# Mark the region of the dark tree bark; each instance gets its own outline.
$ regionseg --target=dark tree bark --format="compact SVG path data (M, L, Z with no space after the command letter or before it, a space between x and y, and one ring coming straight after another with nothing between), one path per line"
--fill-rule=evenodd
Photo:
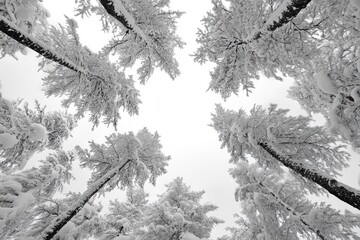
M335 179L322 173L312 169L307 168L303 164L295 162L290 158L286 156L283 156L274 150L268 143L263 141L259 141L258 145L269 154L276 160L280 162L285 166L303 177L317 184L325 189L330 193L342 201L347 203L355 208L360 209L360 192L357 190L349 186L339 182Z
M76 72L81 72L85 74L84 70L80 69L78 66L59 54L52 51L49 47L25 33L14 24L8 21L4 18L0 16L0 30L5 34L19 43L33 50L41 55L46 58L55 62L72 70Z
M84 206L92 197L122 169L129 163L132 161L128 159L126 162L118 166L111 170L103 176L98 180L81 195L78 201L68 208L65 213L62 214L53 220L52 222L44 231L41 238L43 240L50 240L60 231L62 227L70 221Z
M126 19L123 15L119 15L115 10L114 4L112 0L100 0L100 2L105 9L108 13L110 15L120 22L125 28L131 31L134 29L129 25L129 24Z
M250 37L246 40L244 40L236 39L233 43L229 45L228 49L241 45L247 44L255 41L259 39L268 32L272 32L288 23L294 18L298 15L301 10L306 8L307 6L311 1L312 0L292 0L292 2L282 14L280 18L276 21L275 21L271 24L265 26L264 30L260 30L256 32Z

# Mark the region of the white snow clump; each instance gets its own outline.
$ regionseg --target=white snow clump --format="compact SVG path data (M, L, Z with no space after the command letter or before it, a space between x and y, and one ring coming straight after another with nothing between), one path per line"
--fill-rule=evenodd
M179 239L184 240L199 240L201 239L197 237L191 233L187 232L181 234L181 238Z
M31 126L31 131L29 135L29 139L33 141L43 141L47 139L47 131L45 127L41 124L36 123L32 123Z
M0 149L7 149L11 148L18 143L18 139L13 135L9 133L1 133L0 136Z
M337 90L334 85L333 85L331 80L328 76L327 73L323 70L320 71L314 74L314 77L317 83L317 85L323 92L335 95L337 94Z

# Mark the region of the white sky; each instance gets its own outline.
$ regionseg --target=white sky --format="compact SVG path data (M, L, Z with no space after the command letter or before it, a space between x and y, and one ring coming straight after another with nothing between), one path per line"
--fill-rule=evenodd
M292 114L305 114L296 102L286 97L286 91L291 84L291 79L283 82L266 79L258 80L254 93L247 98L243 92L237 97L232 97L224 103L220 96L212 92L206 92L210 79L209 72L211 65L199 65L188 55L195 51L196 47L195 41L197 28L200 24L200 20L211 7L210 0L173 0L172 9L176 9L186 12L178 22L178 33L187 44L183 50L178 49L176 57L180 65L181 75L174 81L160 71L156 71L145 86L139 86L142 102L139 116L130 117L123 113L118 128L119 132L137 131L145 127L160 134L164 153L171 156L167 174L158 178L156 187L146 185L146 191L150 193L153 200L156 196L164 191L164 185L178 176L182 176L185 183L191 186L192 190L206 190L203 201L212 203L220 207L213 215L227 222L215 228L212 234L213 239L225 234L225 227L233 224L233 214L240 212L239 204L235 202L234 197L235 183L228 173L228 169L232 166L228 163L229 157L225 149L220 149L220 143L215 131L207 125L211 122L211 113L215 111L215 103L222 103L224 107L236 110L240 108L250 109L255 103L266 106L270 103L277 103L281 108L290 108ZM0 61L0 70L1 90L5 98L11 99L22 98L30 103L35 99L46 105L48 110L60 110L60 100L55 98L46 99L41 90L41 79L44 74L38 71L36 55L29 50L28 56L18 55L19 60L5 58ZM82 119L73 133L73 138L65 143L65 148L71 149L76 145L88 148L87 141L92 140L99 142L105 141L104 136L108 135L115 130L111 127L101 126L92 131L87 119ZM100 22L95 18L87 18L83 20L78 18L80 38L83 43L95 51L99 50L106 42L106 37L100 30ZM44 0L44 4L52 15L51 23L64 22L64 14L71 17L73 13L73 1L54 1ZM84 192L86 187L86 182L89 172L75 168L74 174L77 179L71 183L67 190ZM353 166L344 172L344 178L338 179L358 189L357 181L359 167L354 158L360 157L353 152ZM106 195L106 200L118 197L123 198L124 192L116 191ZM331 202L342 208L347 206L332 198Z

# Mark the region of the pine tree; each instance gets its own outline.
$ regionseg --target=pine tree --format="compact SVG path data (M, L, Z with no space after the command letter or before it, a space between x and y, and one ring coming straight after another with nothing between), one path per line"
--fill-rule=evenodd
M210 89L220 93L224 99L233 93L237 94L241 88L248 94L254 88L253 79L258 79L263 75L281 80L283 76L289 76L295 79L296 83L290 90L290 97L298 101L309 113L321 112L328 121L329 127L333 134L341 136L344 142L352 144L356 148L360 146L359 139L359 86L357 80L359 76L359 53L358 49L359 41L359 25L360 21L359 6L353 1L316 1L302 0L280 1L260 0L244 2L230 1L226 4L219 0L213 0L213 8L203 20L204 30L199 30L197 41L201 44L195 55L195 60L201 63L208 61L214 62L216 66L211 75Z
M231 174L239 185L235 194L237 201L241 201L243 208L242 213L246 215L250 222L261 223L262 233L256 238L261 239L352 239L359 239L353 228L359 227L360 221L360 217L347 211L343 214L323 202L319 203L313 203L306 198L307 193L298 181L292 177L287 177L283 174L278 174L271 170L267 170L260 167L256 164L249 164L241 161L235 168L231 170Z
M278 62L284 62L288 64L290 56L279 56L280 54L273 51L274 45L286 44L294 39L281 39L286 33L288 36L288 29L296 20L303 21L304 15L309 14L306 9L311 1L307 0L275 1L259 0L246 2L230 1L227 8L221 0L212 0L213 8L202 21L205 29L198 31L198 35L197 42L201 44L195 55L195 61L202 63L206 61L211 61L217 64L211 75L212 81L209 88L220 93L222 97L227 98L233 93L237 93L241 87L249 94L254 87L252 79L259 78L259 71L270 77L274 77L280 80L280 76L275 71L279 69L282 70L282 66ZM297 52L297 47L293 51ZM295 41L294 45L299 41Z
M2 151L0 155L2 159L0 163L0 169L10 172L23 169L34 153L48 149L55 150L61 148L62 142L71 136L71 132L76 125L74 118L71 114L63 113L59 111L49 112L45 111L45 107L41 107L37 101L34 110L29 108L27 103L24 103L23 107L20 106L21 102L11 102L5 98L0 98L0 138L1 144L0 148Z
M161 145L159 141L159 135L150 133L145 127L135 135L131 132L127 134L113 134L106 138L106 143L101 145L94 142L90 142L90 150L77 147L77 151L83 168L88 166L92 171L92 176L88 183L89 187L68 209L52 221L50 225L43 231L42 239L52 239L84 206L95 194L110 191L117 187L124 188L128 186L133 186L135 183L141 186L148 180L155 185L156 178L166 172L165 168L170 157L164 155L161 151Z
M77 200L81 195L80 193L68 192L65 197L60 199L44 198L40 201L30 210L28 215L22 220L19 231L11 236L15 239L38 239L51 221L61 214L64 211L66 211L67 207L77 201ZM84 239L95 236L100 231L101 219L100 213L102 206L98 204L94 204L93 201L89 201L74 217L74 218L65 225L58 234L59 239Z
M168 184L166 185L167 189L164 193L159 196L159 200L152 204L148 207L144 217L140 222L138 231L134 233L136 239L143 240L160 240L165 239L169 240L192 239L201 239L208 238L212 229L215 225L224 222L216 218L207 216L208 213L217 209L217 207L209 203L205 204L201 204L200 201L205 191L191 191L189 186L185 185L182 178L178 177Z
M51 198L57 191L61 191L64 184L69 182L72 177L71 172L71 164L73 160L72 154L60 150L48 156L45 160L41 161L41 165L37 168L32 168L12 175L2 174L0 176L1 187L0 188L0 237L5 239L5 238L13 235L18 231L23 229L19 228L25 224L25 227L34 220L31 216L32 215L31 211L34 206L43 199Z
M86 112L90 113L89 121L92 122L94 127L99 125L101 118L104 117L103 123L107 124L111 124L116 128L120 116L119 112L122 107L125 110L131 115L138 114L139 92L135 89L133 77L127 77L124 73L119 71L119 66L109 62L108 57L101 53L94 53L89 49L82 46L80 39L77 33L77 24L75 20L67 18L67 25L58 28L50 27L48 35L42 35L41 39L45 46L50 46L55 53L62 53L67 63L71 63L74 67L70 67L60 63L53 65L53 59L43 58L40 64L42 70L48 74L44 79L45 93L48 96L67 96L61 103L66 108L73 104L76 108L75 118L82 118Z
M40 5L37 1L17 1L10 11L5 3L0 10L0 31L8 37L2 37L6 42L10 38L40 54L44 58L40 63L40 68L49 74L44 79L45 91L48 96L66 96L63 102L63 106L67 107L71 104L75 105L77 109L76 118L84 117L85 112L90 112L90 121L96 126L98 125L102 116L106 117L103 121L107 124L112 124L116 127L117 122L120 117L119 113L119 109L123 107L130 115L137 114L140 100L138 98L139 94L134 86L134 82L131 77L126 77L124 73L119 72L119 67L110 63L107 57L100 53L96 54L81 45L76 29L77 27L75 20L67 18L67 25L56 28L46 23L46 14L41 15L44 19L40 20L43 31L38 32L31 34L22 28L22 23L15 18L11 17L17 10L22 9L27 13L32 20L34 13L30 11L34 6L28 2L34 2L37 9ZM9 50L11 54L22 48L15 45ZM35 23L27 21L26 25L34 25ZM6 55L8 50L1 49ZM8 44L0 42L0 46ZM45 8L41 7L42 11L46 12Z
M254 158L262 166L266 166L276 171L282 172L282 167L287 167L309 191L313 193L326 192L325 190L343 201L356 208L360 209L360 193L355 189L339 182L335 178L343 167L347 166L347 162L349 155L343 151L344 146L337 145L337 139L328 134L324 128L320 127L313 127L309 126L310 118L302 116L296 117L286 116L288 110L276 109L276 105L271 105L267 111L259 107L254 107L248 116L242 109L238 112L224 110L219 104L216 109L216 114L213 115L213 121L212 125L219 134L219 138L222 143L222 147L226 147L231 155L231 162L237 163L240 160L246 160L248 155Z
M116 239L116 237L131 237L134 232L138 227L138 223L144 219L145 215L145 210L149 207L147 198L149 194L146 194L142 188L137 188L131 187L127 189L126 196L127 197L126 202L119 202L116 198L115 201L110 201L109 209L110 213L105 215L104 219L103 219L105 223L103 229L97 237L97 239L106 240Z
M13 23L18 29L30 36L35 37L45 31L47 24L47 19L49 15L48 11L44 8L40 2L36 0L34 1L27 1L15 0L13 1L2 1L0 4L0 46L1 56L10 55L16 58L14 54L20 51L26 55L26 45L22 45L22 41L26 42L25 38L23 38L19 33L21 32L12 32L12 27Z
M103 30L112 33L113 37L103 50L107 53L114 53L118 58L119 65L126 68L132 67L137 60L141 60L141 65L138 69L139 79L143 84L150 77L156 66L164 71L173 79L180 73L178 69L178 64L174 57L174 49L178 47L182 48L184 44L176 33L176 21L183 13L169 9L170 0L140 0L132 1L98 0L95 5L94 2L89 0L78 1L77 14L83 16L93 13L100 16L103 26Z
M73 103L76 107L78 112L75 116L79 118L84 116L85 112L90 112L90 121L96 126L100 123L101 116L105 116L104 123L113 124L115 128L120 117L119 111L122 107L131 115L138 113L139 93L135 88L133 79L120 72L120 67L125 68L133 66L137 58L141 60L142 65L138 70L141 82L145 83L157 66L165 71L173 78L179 75L178 64L174 58L174 48L185 45L176 34L176 19L180 17L182 12L167 10L169 6L169 1L156 1L140 0L133 3L117 1L100 1L98 6L92 6L89 0L78 1L77 11L80 16L92 12L100 16L104 26L104 30L109 31L111 26L114 37L101 53L96 54L81 45L76 29L78 24L72 19L67 18L67 25L56 28L47 23L46 19L49 15L44 7L37 1L18 1L10 4L8 2L0 3L0 46L4 56L8 54L12 55L26 46L44 57L39 67L49 74L44 80L46 95L51 96L67 96L63 103L66 108ZM108 54L113 51L119 56L118 64L109 63ZM8 41L12 44L8 48Z

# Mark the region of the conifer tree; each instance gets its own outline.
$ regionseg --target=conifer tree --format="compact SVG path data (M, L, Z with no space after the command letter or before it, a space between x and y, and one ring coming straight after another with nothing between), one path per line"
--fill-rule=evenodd
M16 103L3 98L0 96L0 156L2 159L0 163L0 169L6 172L10 172L23 169L34 153L48 149L55 150L61 148L63 141L70 137L71 132L76 125L74 118L71 114L63 113L59 111L49 112L45 111L45 107L41 107L37 101L34 110L29 108L26 102L23 107L20 106L20 102Z
M337 181L335 177L338 175L338 171L347 165L349 155L343 150L344 146L337 144L337 139L329 134L323 127L310 127L310 117L299 116L295 117L287 116L288 110L277 109L275 105L271 105L267 111L256 105L248 115L242 110L237 112L225 110L218 104L215 115L214 113L212 126L219 134L219 139L222 143L222 147L226 147L231 155L231 162L237 163L240 160L246 160L249 155L254 158L258 162L260 166L266 166L276 171L281 172L283 167L288 168L301 183L312 193L328 192L341 200L360 210L360 192L353 188Z
M36 220L33 215L34 208L44 199L51 199L55 193L62 190L64 184L69 182L72 177L71 170L71 165L74 158L72 154L59 150L50 155L44 160L40 161L42 165L14 174L8 174L0 173L0 180L1 184L0 191L0 238L7 239L22 230L22 227L27 228L32 222Z
M114 0L97 0L95 5L94 1L86 0L78 1L77 14L83 16L93 13L100 16L103 26L104 31L111 32L113 36L109 43L102 49L108 54L112 53L117 56L119 65L125 68L132 67L137 60L141 61L141 65L137 70L141 83L144 83L151 75L155 68L159 68L167 73L173 79L180 74L177 62L174 57L176 47L182 48L184 44L176 33L176 24L177 20L183 13L169 9L170 0L144 0L126 1L122 0L118 1Z
M296 100L310 113L322 113L327 120L329 128L334 135L341 136L342 140L356 148L360 146L359 140L360 98L358 78L359 78L359 38L360 8L356 1L316 1L302 0L280 1L265 0L247 1L230 1L226 4L219 0L213 0L213 8L203 20L203 28L198 31L198 41L200 46L195 54L195 61L202 63L208 61L215 62L215 69L211 73L210 89L221 94L226 99L233 93L237 94L242 88L248 95L254 87L253 80L264 76L282 80L284 75L295 79L295 84L290 91L290 97Z
M296 179L289 175L283 174L278 174L274 171L269 169L264 169L255 164L249 164L244 162L240 162L231 170L231 174L236 181L238 185L235 195L237 201L241 201L243 208L242 212L252 224L261 226L261 233L257 233L257 239L350 239L359 239L354 229L360 226L360 217L347 211L343 214L323 202L319 203L313 203L307 199L307 192ZM250 233L244 233L243 239L252 239L244 237ZM251 228L244 231L251 231Z
M41 239L48 240L53 238L84 206L95 194L107 192L117 187L123 188L137 184L141 186L148 180L155 185L156 178L166 172L165 168L170 157L164 155L161 151L161 146L158 133L152 134L145 127L135 135L131 132L127 134L113 134L106 138L106 144L97 144L94 142L90 142L90 149L83 149L78 146L77 151L83 168L88 166L92 171L92 175L88 183L88 189L65 211L55 218L43 232Z
M138 224L139 228L134 234L134 239L145 240L160 240L201 239L208 239L211 231L215 225L223 222L223 221L214 217L207 216L208 213L218 209L215 205L208 203L205 204L199 203L205 191L191 191L189 186L184 183L182 178L178 177L168 184L166 185L167 189L164 193L160 195L158 201L150 205L144 215L144 218Z

